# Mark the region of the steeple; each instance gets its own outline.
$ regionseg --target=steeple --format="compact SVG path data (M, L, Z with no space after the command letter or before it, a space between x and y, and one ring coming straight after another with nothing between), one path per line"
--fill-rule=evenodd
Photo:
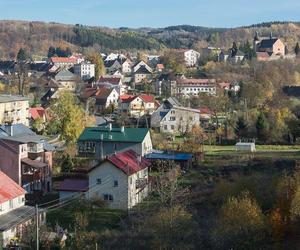
M272 30L270 33L270 39L274 38L273 37L272 34Z

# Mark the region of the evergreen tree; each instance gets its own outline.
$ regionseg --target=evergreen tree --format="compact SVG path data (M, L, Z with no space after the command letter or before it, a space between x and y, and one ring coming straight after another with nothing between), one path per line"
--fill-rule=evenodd
M264 115L265 114L260 113L258 117L257 118L256 125L255 123L257 134L258 139L262 140L263 142L267 137L267 135L268 123Z
M235 133L238 138L245 137L247 134L248 130L248 126L246 122L243 117L239 117L234 128Z
M297 41L294 51L296 55L298 55L300 51L299 43Z
M48 58L50 58L56 55L56 51L55 47L51 46L50 46L48 50Z
M20 48L17 55L17 61L26 61L28 58L28 56L25 50L26 49Z

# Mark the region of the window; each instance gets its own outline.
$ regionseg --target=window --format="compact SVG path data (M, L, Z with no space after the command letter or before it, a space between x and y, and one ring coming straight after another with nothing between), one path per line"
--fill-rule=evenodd
M176 119L176 117L170 117L170 121L175 121Z
M164 125L164 130L167 130L168 129L167 125Z
M102 182L101 178L97 178L96 181L97 185L100 185Z
M118 187L118 180L114 180L114 187Z
M113 196L109 194L104 194L104 201L113 201Z
M174 125L171 125L171 129L174 130L175 126L174 128Z

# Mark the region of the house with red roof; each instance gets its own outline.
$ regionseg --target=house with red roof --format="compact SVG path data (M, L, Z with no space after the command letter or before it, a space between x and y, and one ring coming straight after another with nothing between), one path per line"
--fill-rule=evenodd
M46 110L42 107L36 107L32 108L29 108L30 119L33 121L35 121L39 119L40 119L44 122L46 122L47 118Z
M25 195L26 191L14 181L0 170L0 249L5 248L10 242L13 238L22 236L22 228L27 224L34 218L35 214L35 207L25 206Z
M86 197L90 199L95 198L101 198L106 201L109 207L117 209L123 209L125 210L130 209L142 201L148 194L148 169L150 165L150 162L138 154L134 150L130 149L129 150L117 153L107 157L104 161L93 167L89 172L89 190Z
M157 103L154 96L151 95L141 94L142 95L132 96L127 95L120 98L119 104L119 108L122 112L126 112L129 116L138 118L146 114L150 115L155 111L157 107Z

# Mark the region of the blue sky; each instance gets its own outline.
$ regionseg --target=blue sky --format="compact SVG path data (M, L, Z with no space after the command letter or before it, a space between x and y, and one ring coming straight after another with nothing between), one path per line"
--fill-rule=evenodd
M281 21L285 20L294 21L300 21L300 0L283 0L280 4L273 0L165 0L53 0L49 1L39 0L0 0L0 8L1 12L0 19L15 19L20 20L51 21L72 24L80 23L81 24L114 27L164 27L172 25L185 24L214 27L234 27L253 24L268 21Z

